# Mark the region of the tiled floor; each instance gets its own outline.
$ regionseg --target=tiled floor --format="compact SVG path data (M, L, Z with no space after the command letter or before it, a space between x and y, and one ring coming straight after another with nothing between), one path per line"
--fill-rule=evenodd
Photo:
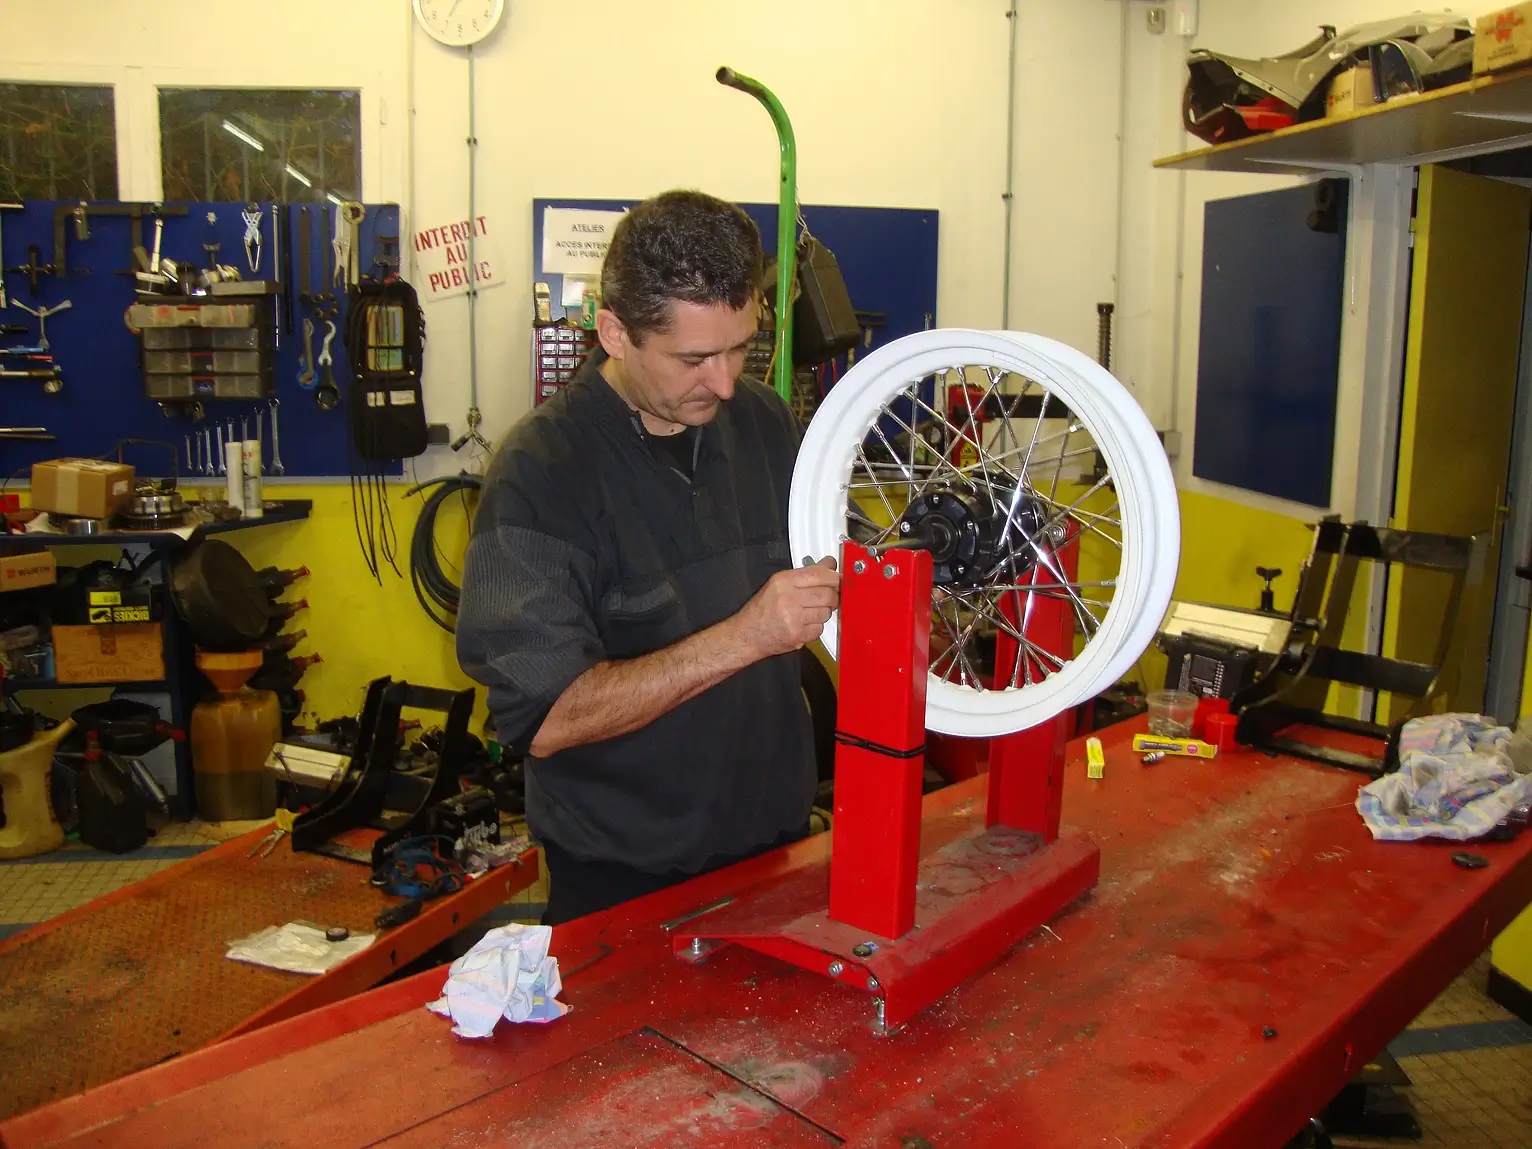
M1400 1096L1419 1118L1425 1132L1419 1145L1449 1149L1527 1149L1532 1146L1532 1029L1483 994L1489 960L1485 954L1424 1011L1390 1048L1413 1083ZM41 858L0 863L0 939L89 901L252 829L257 823L210 824L195 822L166 825L142 851L119 858L74 843ZM538 920L546 899L546 876L479 925ZM1337 1137L1336 1146L1379 1147L1410 1143ZM524 826L506 826L506 832L523 832Z

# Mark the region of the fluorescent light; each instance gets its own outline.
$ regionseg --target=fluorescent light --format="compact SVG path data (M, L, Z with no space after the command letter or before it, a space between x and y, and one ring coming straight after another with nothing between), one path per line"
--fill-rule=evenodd
M221 128L256 150L263 152L265 147L260 141L228 120L222 120Z
M342 205L343 201L338 196L333 193L326 193L325 199L334 204L338 207Z
M312 181L297 169L290 165L285 165L285 172L305 187L312 187Z

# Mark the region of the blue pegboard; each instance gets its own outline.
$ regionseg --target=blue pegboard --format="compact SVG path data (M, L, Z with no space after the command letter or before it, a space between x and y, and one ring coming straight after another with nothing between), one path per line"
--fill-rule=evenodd
M853 305L859 311L885 314L887 326L873 330L872 347L935 325L937 289L938 213L934 210L805 205L800 209L810 232L835 255ZM543 212L545 208L627 211L640 200L537 199L533 201L533 273L536 281L549 284L554 319L561 316L562 275L542 273ZM777 204L740 203L760 230L768 258L774 255L778 212Z
M1315 230L1310 223L1317 189L1311 185L1207 202L1205 207L1203 265L1193 473L1198 477L1316 507L1330 504L1344 282L1348 183L1340 180L1330 182L1335 194L1335 231Z
M63 370L64 390L51 395L30 380L0 379L0 426L44 426L58 437L53 442L0 441L0 473L10 476L37 461L60 456L103 456L125 437L170 441L185 472L184 437L194 426L188 417L168 417L157 402L144 397L137 337L124 325L124 313L135 298L133 279L119 273L132 267L129 217L93 215L86 204L90 238L78 241L72 221L65 222L66 275L42 277L35 297L24 274L6 274L7 293L35 308L71 300L72 307L47 321L51 350ZM280 344L276 354L276 397L280 399L281 454L287 477L348 475L348 416L345 398L350 380L342 334L348 307L341 292L332 354L342 405L326 413L297 382L301 331L293 328L289 287L296 292L300 204L283 206L288 258L282 269ZM263 244L259 269L252 274L244 250L244 203L167 204L187 214L165 217L162 255L206 267L205 243L219 243L217 261L237 267L245 279L270 279L273 271L271 203L261 203ZM5 268L27 263L30 245L37 245L39 263L55 262L55 209L77 204L28 200L24 210L0 213ZM378 235L399 236L398 205L370 205L360 231L358 263L361 274L377 273ZM311 286L318 292L333 262L324 242L321 213L335 214L333 203L307 204L311 210ZM211 400L204 403L209 419L249 415L259 406L255 400ZM0 346L29 345L35 341L36 321L17 307L7 307L0 322L27 324L29 336L0 336ZM127 459L149 474L162 474L169 463L162 453L133 446ZM153 217L144 220L144 246L153 250ZM272 442L264 435L268 475ZM317 323L316 354L325 328Z

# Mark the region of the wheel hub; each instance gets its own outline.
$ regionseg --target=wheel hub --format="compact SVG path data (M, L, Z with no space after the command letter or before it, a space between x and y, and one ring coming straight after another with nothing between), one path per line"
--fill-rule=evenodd
M1017 544L1037 533L1048 520L1042 503L1025 493L1017 501L1010 531L1005 531L1006 509L986 492L942 487L921 495L910 503L897 523L901 546L929 549L933 560L933 586L970 588L982 586L1008 552L1014 552L1012 576L1021 576L1031 569L1035 557L1030 548L1018 551Z

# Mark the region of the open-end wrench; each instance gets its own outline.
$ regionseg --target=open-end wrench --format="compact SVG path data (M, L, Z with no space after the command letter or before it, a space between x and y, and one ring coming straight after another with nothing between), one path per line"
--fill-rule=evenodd
M212 458L212 433L210 427L204 426L201 431L203 448L202 454L203 462L202 472L205 476L214 474Z
M216 459L216 473L220 475L226 474L225 456L226 455L222 424L215 424L214 428L216 439L217 452Z
M312 346L312 340L314 332L314 324L312 319L304 318L303 323L303 353L300 357L300 370L297 382L302 389L310 389L314 387L316 378L315 367L315 359Z
M285 469L280 454L278 411L280 404L280 400L274 397L269 402L271 423L272 445L272 473L277 476L284 475Z

